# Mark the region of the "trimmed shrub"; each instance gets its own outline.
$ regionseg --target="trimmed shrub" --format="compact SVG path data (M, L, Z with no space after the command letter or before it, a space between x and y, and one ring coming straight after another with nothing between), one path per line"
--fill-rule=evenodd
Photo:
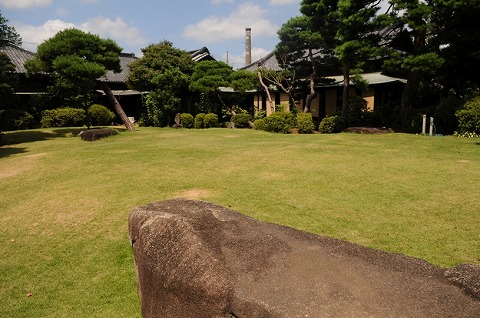
M342 121L340 116L335 115L333 116L328 116L322 119L322 120L319 125L319 129L318 129L320 133L333 133L340 132L342 129Z
M290 113L280 112L276 112L265 118L265 130L270 132L283 133L288 133L290 129L295 128L295 119L294 115Z
M347 123L349 127L360 126L369 126L368 117L367 101L360 96L354 95L350 95L348 100L347 119Z
M194 127L194 128L199 129L205 128L204 127L204 118L206 114L204 113L200 113L195 116Z
M458 120L458 130L457 134L462 135L468 134L469 135L480 135L480 96L465 103L465 105L461 109L456 112L456 116Z
M102 105L98 104L93 104L88 108L88 112L90 117L91 124L97 126L104 126L111 125L116 116L115 115L115 114L106 107Z
M180 125L181 123L182 127L187 128L189 129L194 127L195 121L194 116L188 113L183 113L181 114L180 115Z
M298 113L297 118L297 126L299 133L306 134L308 134L312 133L315 128L313 121L312 114L310 113Z
M266 130L266 128L265 119L263 118L259 118L254 121L254 129L257 130Z
M50 110L46 110L42 112L42 116L41 123L42 127L46 128L53 127L76 127L83 126L85 122L86 116L84 109L74 108L67 108L61 108Z
M219 122L218 119L218 115L211 113L207 114L206 114L204 118L204 127L207 128L213 128L218 127Z
M253 120L252 119L252 117L250 114L244 113L238 113L240 114L236 114L231 117L231 122L233 122L234 123L236 128L250 128L249 121Z
M20 130L29 129L33 127L34 123L34 118L31 114L24 110L20 109L7 109L3 110L0 110L0 124L1 130Z

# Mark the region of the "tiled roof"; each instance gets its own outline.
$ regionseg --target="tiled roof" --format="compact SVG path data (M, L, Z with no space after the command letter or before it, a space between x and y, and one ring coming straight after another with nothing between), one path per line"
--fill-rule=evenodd
M34 55L34 53L32 52L12 44L7 44L7 45L0 49L0 51L6 54L14 65L17 73L25 74L28 72L27 71L24 65L27 60L33 59Z
M206 47L204 47L198 50L191 51L188 53L192 56L192 60L196 62L206 60L215 60L214 58Z
M402 83L406 84L407 80L400 78L385 75L380 72L375 72L373 73L366 73L362 74L363 79L365 79L369 84L370 85L382 84L396 82ZM343 86L343 75L339 75L337 76L329 76L325 78L330 79L334 80L333 81L332 83L324 85L320 85L324 87Z
M280 67L276 58L273 51L261 59L252 63L252 64L246 66L242 68L239 70L255 71L262 67L268 69L277 71L281 70L281 67Z
M100 81L107 82L123 83L126 82L129 72L129 66L130 64L138 59L133 53L120 53L119 57L120 61L121 72L117 73L116 73L112 71L108 71L105 75L100 78Z

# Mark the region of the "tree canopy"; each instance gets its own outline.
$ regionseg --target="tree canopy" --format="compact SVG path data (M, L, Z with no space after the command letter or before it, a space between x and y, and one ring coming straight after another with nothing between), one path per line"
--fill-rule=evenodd
M194 68L194 63L189 53L174 47L172 43L168 41L164 41L157 44L152 44L143 49L143 57L131 64L128 79L128 86L137 90L149 92L145 100L146 108L143 115L146 125L162 126L170 123L181 104L181 93L188 89L190 78Z
M9 22L2 14L0 10L0 48L7 44L8 43L20 46L22 44L22 40L20 36L16 31L14 27L10 26L7 23Z

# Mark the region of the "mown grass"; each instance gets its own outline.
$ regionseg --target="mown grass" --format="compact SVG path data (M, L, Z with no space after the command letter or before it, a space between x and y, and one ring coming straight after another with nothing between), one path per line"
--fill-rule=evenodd
M94 142L83 142L76 135L79 129L39 130L5 133L8 146L0 147L0 251L3 256L0 260L0 317L141 317L132 256L127 233L127 215L133 207L157 200L184 197L207 200L228 207L255 218L346 240L374 248L421 258L441 266L450 266L460 263L480 263L480 232L477 227L480 208L480 144L477 140L448 137L428 137L402 134L372 135L339 134L333 135L281 135L255 131L218 129L198 130L142 128L135 132L122 132L116 136Z

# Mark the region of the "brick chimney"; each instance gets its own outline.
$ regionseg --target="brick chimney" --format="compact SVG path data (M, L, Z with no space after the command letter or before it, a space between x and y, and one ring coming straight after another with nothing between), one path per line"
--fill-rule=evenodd
M245 31L246 31L245 38L245 61L246 65L250 65L252 62L251 49L251 28L246 28Z

